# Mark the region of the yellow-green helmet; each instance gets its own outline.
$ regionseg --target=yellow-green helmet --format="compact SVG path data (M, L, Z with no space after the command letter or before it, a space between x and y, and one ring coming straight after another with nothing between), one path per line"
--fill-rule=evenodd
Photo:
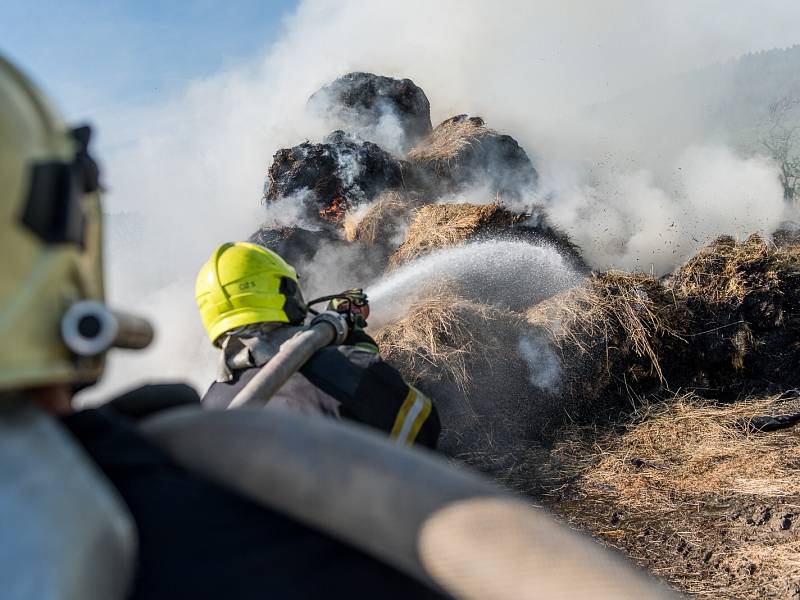
M212 343L217 344L225 332L248 325L262 322L300 324L305 318L307 310L299 285L296 270L274 252L256 244L245 242L237 242L220 245L201 269L196 280L195 296L204 326Z
M102 367L102 355L80 357L66 346L61 336L62 318L69 307L82 300L104 300L100 248L100 209L96 167L86 153L89 129L69 130L44 97L22 73L0 56L0 254L3 258L0 272L0 391L59 383L96 381Z

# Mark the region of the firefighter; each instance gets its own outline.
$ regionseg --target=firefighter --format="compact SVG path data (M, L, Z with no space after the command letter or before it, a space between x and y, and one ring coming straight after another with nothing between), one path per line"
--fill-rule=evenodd
M0 269L0 568L3 598L89 599L322 598L329 597L436 598L440 595L366 554L179 466L144 434L143 420L154 411L185 404L200 408L196 393L185 385L144 387L94 409L73 410L73 392L96 382L102 372L104 355L111 346L143 347L152 333L146 322L108 310L103 297L98 169L88 154L89 129L69 130L39 91L21 72L0 57L0 247L5 258Z
M101 371L103 353L92 350L109 346L108 324L112 317L103 305L99 228L100 218L97 169L87 153L89 129L68 129L45 98L15 67L0 56L0 249L5 257L0 266L0 535L0 576L3 598L121 598L132 577L136 546L134 522L122 499L58 419L69 412L73 389L95 382ZM105 340L89 334L104 334Z
M217 377L204 396L204 404L211 408L226 408L236 395L277 351L281 343L300 330L309 311L302 294L295 269L274 252L257 244L239 242L224 244L217 248L198 274L196 285L196 298L204 326L212 343L221 349ZM328 309L345 314L351 332L343 344L320 349L269 401L266 407L285 408L305 413L348 419L382 430L399 443L408 445L415 443L435 449L440 428L437 412L431 400L404 380L398 371L382 360L376 342L364 331L370 311L367 298L361 289L353 289L318 300L329 301Z

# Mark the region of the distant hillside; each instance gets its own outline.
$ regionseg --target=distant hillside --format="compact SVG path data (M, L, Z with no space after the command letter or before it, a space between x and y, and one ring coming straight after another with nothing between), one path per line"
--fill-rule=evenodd
M769 105L779 99L794 96L800 103L800 45L789 48L764 51L671 78L617 97L610 101L592 106L580 115L579 120L588 126L599 123L617 133L624 139L649 140L660 151L682 147L691 142L714 140L725 142L746 153L760 151L759 142L769 124ZM800 107L794 107L785 114L787 126L800 126Z

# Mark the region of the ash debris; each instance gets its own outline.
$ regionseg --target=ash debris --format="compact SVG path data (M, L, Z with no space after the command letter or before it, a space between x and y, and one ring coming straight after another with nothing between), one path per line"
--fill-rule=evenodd
M321 143L317 144L308 141L288 149L281 149L274 155L265 186L265 201L269 203L282 198L297 196L305 205L306 217L324 223L340 223L348 209L372 200L384 190L399 188L403 186L403 168L399 160L373 143L362 140L351 134L338 130L328 135Z
M308 100L307 107L311 112L324 118L335 127L341 128L373 141L385 141L390 138L398 150L404 153L432 131L429 101L423 90L410 79L398 79L361 72L353 72L342 76L318 90Z
M423 91L408 79L398 80L366 73L350 73L325 86L309 98L309 110L323 116L332 125L341 127L318 143L309 141L276 152L267 174L264 196L267 203L294 197L303 203L306 216L323 224L340 224L346 212L371 204L381 193L393 190L423 197L427 203L434 203L451 194L480 189L492 200L504 202L530 202L538 181L538 174L526 152L511 136L499 133L486 126L482 118L460 115L448 119L432 130L430 120L430 105Z

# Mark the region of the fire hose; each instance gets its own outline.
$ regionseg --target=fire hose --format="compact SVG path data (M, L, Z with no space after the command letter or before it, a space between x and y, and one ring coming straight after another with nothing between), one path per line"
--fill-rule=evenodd
M143 431L180 465L361 550L432 587L459 599L511 600L534 598L565 598L629 599L671 597L669 592L602 547L558 524L552 517L476 475L457 468L431 452L389 444L381 434L359 425L277 411L269 413L258 410L317 350L331 343L340 343L347 335L346 320L338 313L324 312L288 341L235 398L236 411L206 411L195 408L171 409L142 422Z
M457 599L512 600L534 598L642 599L672 597L669 592L614 554L556 522L551 516L474 474L459 469L431 452L388 444L384 436L365 427L280 411L266 412L262 410L210 411L194 408L180 408L166 411L142 422L143 431L181 466L359 549Z
M348 325L345 317L333 311L326 311L316 315L309 325L283 343L278 351L233 399L228 408L236 408L262 406L267 404L269 400L293 374L297 372L319 349L332 344L341 344L348 336Z

